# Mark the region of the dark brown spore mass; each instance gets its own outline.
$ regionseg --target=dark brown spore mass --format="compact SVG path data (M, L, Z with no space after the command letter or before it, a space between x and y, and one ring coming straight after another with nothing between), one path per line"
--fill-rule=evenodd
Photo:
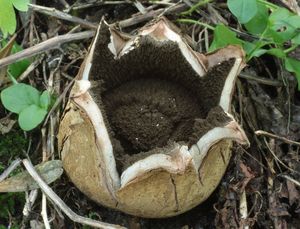
M194 71L182 55L176 43L170 41L158 43L148 36L140 39L138 47L119 59L115 59L107 46L110 41L108 29L104 28L100 33L99 39L96 45L96 50L91 71L91 80L100 82L101 86L90 89L102 108L113 143L114 151L123 151L127 154L133 154L141 152L146 152L154 148L166 146L169 140L178 142L183 141L192 144L189 140L194 139L196 134L200 138L204 133L198 129L200 119L205 119L212 108L218 105L225 80L234 62L233 59L219 64L209 70L205 77L200 78Z
M202 113L201 107L197 103L197 99L191 96L188 90L171 81L161 80L157 78L143 78L141 79L129 81L114 89L110 90L103 94L103 100L107 113L109 116L110 123L118 139L123 143L123 147L127 147L128 153L138 153L142 151L147 151L155 147L162 147L166 144L168 140L177 141L187 141L189 137L192 133L195 120L195 117L201 117Z

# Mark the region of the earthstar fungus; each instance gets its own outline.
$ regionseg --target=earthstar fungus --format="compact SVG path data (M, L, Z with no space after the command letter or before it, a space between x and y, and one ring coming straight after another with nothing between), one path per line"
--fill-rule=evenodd
M64 169L74 184L91 199L105 206L143 217L158 218L178 215L200 204L214 191L221 179L230 160L232 141L234 140L241 144L249 144L247 137L230 113L231 100L237 75L244 65L244 54L239 47L229 46L207 55L193 51L175 27L168 22L164 17L141 29L136 36L125 35L101 22L89 51L78 73L60 124L58 138Z

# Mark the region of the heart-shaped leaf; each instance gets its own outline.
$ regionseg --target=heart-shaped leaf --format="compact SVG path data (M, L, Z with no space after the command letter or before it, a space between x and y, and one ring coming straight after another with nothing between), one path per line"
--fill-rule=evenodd
M31 130L37 126L42 122L45 117L48 111L34 104L32 104L20 112L18 121L20 126L23 130L27 131Z
M26 84L20 83L19 83L5 89L1 92L1 100L5 108L12 112L17 113L19 114L22 110L31 105L34 104L38 106L39 104L40 93L38 90L31 86Z
M225 25L221 24L220 24L218 25L217 25L214 31L214 39L209 48L209 51L213 51L219 48L225 47L226 46L230 44L233 44L242 45L242 41L236 37L236 33L227 28Z
M268 9L264 4L260 3L258 5L258 10L255 16L249 21L244 25L249 32L253 34L260 34L266 29L268 22L269 12L268 14Z
M233 15L237 17L238 21L243 24L244 24L250 21L256 14L258 10L257 1L255 0L228 0L227 2L229 10L231 11Z

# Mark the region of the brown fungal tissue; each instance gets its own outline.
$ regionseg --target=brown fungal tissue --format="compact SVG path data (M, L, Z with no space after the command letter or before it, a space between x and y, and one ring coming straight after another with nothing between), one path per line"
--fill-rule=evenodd
M235 140L243 144L248 143L247 137L230 114L230 105L235 79L243 64L243 53L239 48L232 46L206 56L192 50L166 19L160 19L155 23L144 28L135 36L120 33L102 23L78 75L77 80L72 90L70 100L61 123L58 138L65 170L71 179L80 190L99 203L132 214L145 217L165 217L179 214L190 209L205 200L216 187L224 173L231 155L231 141Z

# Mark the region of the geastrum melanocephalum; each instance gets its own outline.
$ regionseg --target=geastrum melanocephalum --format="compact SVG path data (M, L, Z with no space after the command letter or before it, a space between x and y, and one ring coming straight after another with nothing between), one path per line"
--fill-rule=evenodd
M142 217L159 218L180 214L194 207L205 200L217 186L225 171L231 156L232 139L242 144L248 144L247 136L230 114L231 100L236 78L244 64L242 50L238 47L230 46L206 55L193 51L175 27L168 22L164 17L142 28L135 36L124 34L101 22L84 62L77 76L61 121L58 137L64 169L74 184L91 199L105 206Z

